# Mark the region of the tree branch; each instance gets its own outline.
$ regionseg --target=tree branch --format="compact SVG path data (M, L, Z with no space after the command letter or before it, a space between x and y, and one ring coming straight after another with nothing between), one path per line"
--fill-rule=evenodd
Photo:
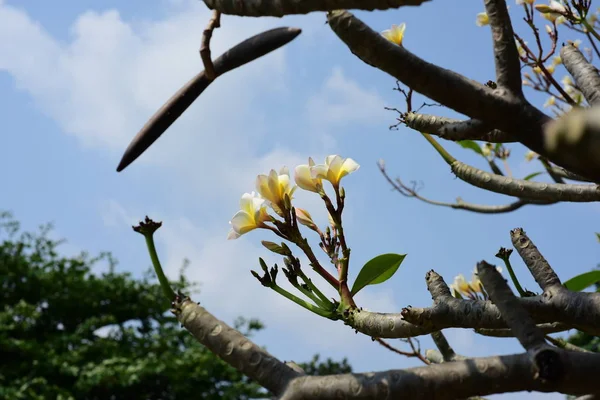
M486 12L488 16L492 34L496 72L497 84L515 96L523 98L520 60L516 46L511 21L507 8L505 0L486 0L485 3Z
M440 352L442 356L444 361L447 362L466 359L466 357L458 355L455 352L448 342L441 330L431 334L432 339Z
M573 329L573 327L562 323L550 323L538 324L537 328L541 330L544 334L548 334L562 332ZM495 337L514 337L514 335L510 329L475 329L475 332L484 336Z
M531 204L536 205L547 205L556 204L556 202L547 202L533 201L522 199L516 201L505 205L483 205L465 202L459 197L455 203L442 202L429 199L422 196L417 192L415 188L411 188L407 186L398 178L392 180L385 169L385 167L379 162L379 168L385 178L395 190L404 196L408 197L412 197L432 205L464 210L484 214L498 214L511 212L516 210L525 205Z
M136 135L125 151L117 168L117 172L121 171L134 161L162 135L187 109L212 82L207 76L205 71L202 71L188 82L165 103L149 120ZM279 48L288 43L301 33L301 29L293 28L276 28L256 35L240 43L227 51L214 62L215 74L219 76L267 54Z
M352 52L364 62L387 73L415 91L420 93L464 115L492 123L501 119L499 115L508 115L512 112L514 118L523 113L521 101L513 98L499 96L491 89L479 83L450 70L439 67L420 58L408 51L405 47L397 45L387 40L349 12L339 10L328 13L328 21L331 28L335 33L349 48Z
M368 336L386 338L399 338L423 335L448 328L503 329L508 328L497 307L489 301L452 298L448 287L440 275L430 270L426 275L427 286L434 300L434 306L427 308L406 307L399 313L379 313L362 310L353 310L345 322L358 331ZM554 286L547 289L542 296L522 298L518 300L537 324L560 322L590 334L600 334L600 293L572 292L561 286Z
M294 379L279 400L332 400L341 398L350 399L410 398L412 400L446 400L499 393L523 391L558 392L579 395L597 391L597 376L589 371L595 370L600 362L600 354L566 352L565 350L556 349L565 372L559 380L550 381L541 379L529 353L496 357L476 358L407 369L361 374L352 374L312 377L305 376Z
M525 198L529 200L555 202L561 201L568 202L591 202L600 201L600 186L593 184L558 184L535 182L511 178L489 173L455 160L451 165L452 170L458 178L472 185L489 191L521 198Z
M278 17L294 14L305 14L317 11L328 11L340 9L357 9L370 11L377 10L384 10L406 6L418 6L429 0L372 0L368 1L360 0L246 0L242 1L236 0L203 0L209 9L216 9L224 14L253 17L269 16Z
M275 358L265 350L255 344L239 332L216 318L204 308L193 302L187 297L180 296L173 304L172 312L176 315L179 322L202 344L229 364L267 389L277 394L283 393L289 382L302 374Z
M211 55L210 42L214 29L220 27L220 19L221 13L218 11L213 11L213 13L206 28L204 29L201 44L200 51L200 56L202 60L205 70L206 77L211 81L215 79L217 75L212 61Z
M526 234L522 228L518 228L511 230L510 234L513 245L525 263L534 278L543 291L551 287L557 287L562 288L560 279L533 243Z
M596 67L589 63L583 54L572 44L567 44L562 47L560 51L560 55L564 65L573 78L577 87L581 92L590 106L596 105L600 103L600 76Z
M494 90L454 72L427 62L411 53L403 47L390 42L347 11L338 10L328 13L329 25L336 34L349 48L358 57L364 62L387 73L412 89L453 110L506 132L520 132L519 141L541 155L545 156L553 162L596 182L600 182L600 157L590 158L591 149L571 146L572 152L548 147L548 136L543 127L552 119L523 99L500 87ZM580 151L586 156L580 158ZM593 151L598 153L596 145Z
M477 120L467 120L463 121L445 117L439 117L434 115L420 114L411 112L404 114L402 120L406 126L415 130L428 133L450 141L471 140L478 140L493 143L504 143L517 142L518 140L514 135L495 129L491 129L482 122Z

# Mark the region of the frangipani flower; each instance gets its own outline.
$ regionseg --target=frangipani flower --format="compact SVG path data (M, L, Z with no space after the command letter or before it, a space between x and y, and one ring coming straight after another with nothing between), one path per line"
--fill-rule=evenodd
M468 294L470 290L470 287L468 283L462 274L460 274L454 278L454 283L450 284L450 288L455 292L457 292L463 294Z
M360 165L350 158L343 158L338 155L331 155L326 157L325 164L316 165L310 168L313 179L319 178L328 180L334 187L338 187L341 179L345 176L359 169Z
M544 104L543 107L545 108L553 106L556 104L556 100L555 96L550 96Z
M285 195L289 196L291 201L293 192L294 192L297 186L291 186L289 172L287 168L283 167L278 174L275 170L271 170L268 176L266 175L258 175L256 182L256 190L263 198L270 202L271 207L279 214L281 215L285 207L284 204L284 199Z
M264 222L269 221L270 217L267 212L265 200L261 198L254 192L250 193L244 193L240 201L240 210L235 214L230 222L232 228L229 233L227 238L230 240L239 238L242 235L254 229L266 226Z
M543 17L550 21L555 22L559 17L563 16L568 12L564 5L555 0L551 0L549 5L539 4L534 7L540 12L541 12Z
M455 276L454 283L449 286L453 291L465 296L473 299L477 299L479 293L485 299L487 299L487 295L484 289L483 285L478 276L477 270L476 266L473 272L471 281L467 282L462 274ZM497 265L496 270L500 273L502 272L502 268Z
M322 180L319 178L313 178L311 171L311 169L315 164L312 158L309 157L308 161L308 165L300 165L295 168L295 181L297 186L305 190L314 192L319 193L322 189Z
M402 44L404 34L407 24L403 23L399 25L392 25L391 29L385 30L381 33L382 36L391 42L397 45L401 46Z
M482 13L478 13L476 17L476 25L480 27L487 25L489 25L489 17L486 12L480 12Z
M529 162L535 158L538 158L539 156L540 155L535 152L531 151L529 151L525 154L525 158L527 162Z

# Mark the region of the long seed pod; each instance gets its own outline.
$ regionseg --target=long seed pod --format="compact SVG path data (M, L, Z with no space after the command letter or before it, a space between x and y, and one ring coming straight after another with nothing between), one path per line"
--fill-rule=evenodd
M212 82L206 75L204 70L189 81L166 102L150 119L137 134L127 148L117 168L117 172L122 171L154 143L185 111ZM279 48L288 43L300 34L301 30L297 28L282 27L266 31L247 39L230 49L214 61L214 67L217 77L267 54Z

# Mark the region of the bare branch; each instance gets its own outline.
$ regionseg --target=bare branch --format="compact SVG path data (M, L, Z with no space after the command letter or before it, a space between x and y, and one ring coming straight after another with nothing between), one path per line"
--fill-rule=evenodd
M404 114L403 121L408 127L413 129L431 134L450 141L471 140L478 140L493 143L503 143L518 142L517 138L513 135L496 129L491 129L482 122L477 120L469 120L463 121L445 117L440 117L433 115L420 114L412 112Z
M459 197L455 203L451 203L432 200L424 197L417 192L416 188L407 186L398 178L392 180L385 169L385 166L379 163L379 168L386 179L395 190L406 197L412 197L432 205L440 206L480 213L485 214L498 214L512 212L527 204L538 205L547 205L556 204L556 202L551 202L545 201L543 202L520 199L512 203L504 205L483 205L465 202Z
M214 29L220 27L220 19L221 13L218 11L214 11L209 22L203 33L201 44L200 52L200 56L202 60L205 70L206 77L211 81L215 79L217 75L212 61L211 55L210 42Z
M270 16L277 17L294 14L305 14L317 11L328 11L340 9L357 9L370 11L377 10L384 10L406 6L418 6L430 0L372 0L368 1L360 0L246 0L242 1L236 0L203 0L208 8L218 10L224 14L252 17Z
M548 157L551 161L595 182L600 182L600 156L594 159L588 156L593 152L598 153L597 147L583 148L571 146L572 151L558 151L548 147L548 136L543 127L552 119L523 99L502 88L492 89L459 74L427 62L411 53L403 47L388 41L349 12L340 10L328 13L329 25L336 34L349 48L358 57L364 62L389 74L412 89L456 111L507 132L519 132L520 142L541 155Z
M509 14L507 8L505 0L486 0L485 5L487 16L488 14L492 34L497 82L498 86L503 87L515 96L523 98L520 58L515 43L514 34Z
M590 106L592 106L600 103L600 76L596 67L589 63L583 54L572 44L565 44L560 51L561 58L565 67L572 76L577 87L578 87Z
M526 234L522 228L518 228L511 230L510 234L513 245L527 266L532 275L543 291L550 287L562 287L559 278L537 248Z
M125 151L117 168L117 172L121 171L134 161L168 129L212 82L206 75L204 70L188 82L177 92L155 113L134 138ZM254 36L242 42L230 49L218 58L214 63L216 75L219 76L267 54L279 48L288 43L301 33L301 29L284 27L270 30Z
M563 332L574 328L573 327L562 323L558 323L550 323L538 324L537 327L540 330L545 334ZM510 329L475 329L475 332L484 336L495 337L514 337L514 335Z
M430 364L430 361L425 358L420 352L415 349L411 352L404 351L392 346L381 338L372 338L376 341L381 345L387 349L397 354L407 357L416 357L420 360L425 364ZM410 337L408 340L412 340Z
M600 187L595 184L554 184L528 181L524 180L511 178L489 173L455 160L451 165L452 170L458 178L472 185L497 193L538 201L543 201L556 202L560 201L571 202L589 202L600 201Z
M524 308L517 297L511 291L507 283L494 266L484 261L478 263L477 267L478 275L481 280L493 303L498 307L503 319L511 329L515 336L526 350L531 351L536 351L541 347L548 346L545 342L544 335L536 326L534 321Z
M584 182L590 182L590 180L586 178L569 171L563 168L554 166L550 166L550 169L555 175L565 179L567 179Z
M589 371L594 370L600 362L600 354L577 353L556 349L565 372L556 380L548 380L540 379L536 366L528 353L516 355L470 359L401 370L393 370L373 373L324 376L305 376L294 379L280 400L299 400L312 399L316 400L353 399L409 398L413 400L424 400L429 399L446 400L499 393L522 391L558 392L572 394L585 394L597 390L597 376Z
M189 297L180 297L174 302L172 311L176 316L179 322L201 343L218 356L244 374L257 382L262 386L276 394L282 393L290 381L302 374L275 358L265 350L255 344L239 332L216 318L204 308L191 301Z
M406 307L399 313L379 313L362 310L353 310L345 322L358 331L368 336L384 338L397 338L418 336L449 328L496 329L508 328L497 307L489 301L452 298L448 287L440 276L432 270L426 274L427 285L435 304L428 308ZM537 324L554 323L559 322L591 334L600 334L600 293L571 292L560 286L552 286L545 291L544 295L517 299Z
M418 57L406 49L387 40L349 12L340 10L328 13L329 25L336 34L349 48L352 52L364 62L389 74L410 88L441 104L470 117L492 122L498 120L498 115L504 112L513 112L515 117L523 112L521 104L515 101L511 102L494 94L493 90L478 82L469 79L457 73L430 63Z
M462 360L466 359L466 357L458 355L454 351L441 331L432 332L431 336L436 346L439 350L443 357L443 360L447 362L451 361Z

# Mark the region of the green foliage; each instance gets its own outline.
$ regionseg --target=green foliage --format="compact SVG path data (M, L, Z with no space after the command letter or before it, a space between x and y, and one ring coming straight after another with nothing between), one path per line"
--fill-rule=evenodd
M564 282L564 286L568 289L574 291L581 291L599 282L600 282L600 270L594 270L576 276Z
M532 173L523 178L525 180L530 180L544 173L545 172L535 172L533 173Z
M369 261L363 266L356 279L350 292L354 295L363 288L368 285L374 285L384 282L393 276L406 256L398 254L389 253L377 256Z
M311 375L322 376L336 374L347 373L351 373L353 368L348 364L346 359L344 359L340 362L338 362L328 359L324 362L319 363L320 355L314 355L312 360L307 363L299 363L300 367L304 370L307 375Z
M134 279L129 273L115 273L115 262L108 253L92 258L85 253L73 258L62 257L55 251L59 243L48 238L49 226L43 227L39 233L18 233L20 225L6 214L0 214L0 273L2 277L0 302L0 398L5 399L216 399L236 399L265 398L268 393L195 341L191 335L179 327L175 318L167 312L169 307L158 284L150 280L151 273L140 279ZM259 321L239 318L233 326L249 335L263 327ZM317 364L318 358L309 363L313 371L350 369L346 362ZM181 275L171 286L189 293L194 286ZM108 263L108 271L99 274L93 272L101 262Z
M476 142L472 140L463 140L455 142L458 144L462 147L466 149L470 149L478 154L483 156L484 154L482 150L480 145Z

